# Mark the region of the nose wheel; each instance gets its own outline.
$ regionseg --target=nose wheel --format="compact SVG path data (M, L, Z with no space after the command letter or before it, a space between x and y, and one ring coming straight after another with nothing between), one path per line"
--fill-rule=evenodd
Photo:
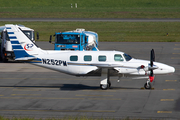
M151 89L151 85L150 82L148 82L144 84L144 88L147 89Z

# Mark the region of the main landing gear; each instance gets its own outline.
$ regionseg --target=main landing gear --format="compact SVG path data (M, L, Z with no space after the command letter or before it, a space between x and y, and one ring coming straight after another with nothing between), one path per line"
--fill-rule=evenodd
M110 88L111 87L111 83L109 79L109 70L107 69L102 69L101 74L101 78L100 87L102 90L106 90Z
M111 82L110 81L106 83L108 84L100 84L100 88L103 90L106 90L110 88L111 86Z

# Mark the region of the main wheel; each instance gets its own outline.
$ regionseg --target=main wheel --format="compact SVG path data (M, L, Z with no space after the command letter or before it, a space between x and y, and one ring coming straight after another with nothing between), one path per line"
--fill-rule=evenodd
M146 89L151 89L151 84L149 83L147 84L146 82L144 85L145 90Z
M100 84L100 88L103 90L107 90L109 88L109 84Z

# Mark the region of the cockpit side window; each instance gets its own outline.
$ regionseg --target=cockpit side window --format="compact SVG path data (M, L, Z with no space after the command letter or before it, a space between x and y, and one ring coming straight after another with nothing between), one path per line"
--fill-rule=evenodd
M124 61L123 57L119 54L115 54L114 57L114 61Z
M124 54L123 55L126 60L126 61L130 61L132 58L130 55Z

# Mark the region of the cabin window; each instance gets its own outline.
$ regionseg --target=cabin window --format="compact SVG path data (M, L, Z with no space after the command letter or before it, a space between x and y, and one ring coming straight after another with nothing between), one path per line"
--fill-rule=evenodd
M114 60L117 61L124 61L123 57L119 54L115 54L114 56Z
M70 61L77 61L78 60L78 56L74 55L75 56L70 56Z
M85 55L84 57L84 61L91 61L92 60L92 56L88 55Z
M106 61L106 56L102 56L104 55L98 57L99 62L100 61Z

